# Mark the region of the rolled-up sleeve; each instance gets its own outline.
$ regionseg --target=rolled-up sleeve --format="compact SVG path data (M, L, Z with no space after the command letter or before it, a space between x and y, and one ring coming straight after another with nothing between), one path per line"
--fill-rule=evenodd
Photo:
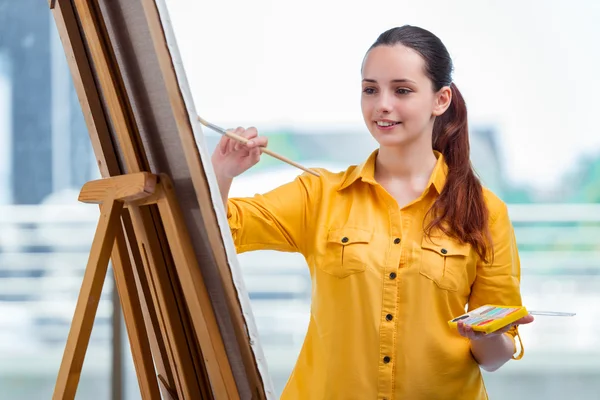
M264 194L258 194L252 197L244 198L232 198L228 200L227 214L232 236L238 253L257 250L273 250L306 253L310 235L314 231L313 224L316 206L321 195L320 179L307 174L299 176L293 181Z
M493 247L493 257L490 263L479 262L476 277L472 287L468 309L472 310L487 304L514 306L522 306L520 287L520 261L513 226L509 218L508 210L505 204L501 203L497 208L496 214L490 217L490 230ZM521 350L518 356L513 355L513 359L520 359L524 353L517 327L513 327L507 334L511 337L515 346L515 354L517 350L515 338L519 338Z

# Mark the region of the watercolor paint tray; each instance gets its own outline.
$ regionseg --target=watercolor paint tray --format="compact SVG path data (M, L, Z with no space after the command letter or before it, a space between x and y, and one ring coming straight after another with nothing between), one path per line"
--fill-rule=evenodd
M456 328L458 323L461 322L472 327L473 330L487 333L491 333L512 323L529 314L535 315L552 316L574 316L576 313L545 311L529 311L523 306L513 306L485 305L448 321L449 326Z

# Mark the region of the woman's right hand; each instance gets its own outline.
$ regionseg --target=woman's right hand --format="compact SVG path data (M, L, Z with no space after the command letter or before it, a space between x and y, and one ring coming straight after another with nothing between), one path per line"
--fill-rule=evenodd
M217 176L222 178L231 179L239 175L259 162L261 154L260 147L267 147L267 137L258 136L257 129L253 127L246 129L239 127L233 132L250 140L245 144L237 141L226 136L222 137L212 155L212 161L213 167Z

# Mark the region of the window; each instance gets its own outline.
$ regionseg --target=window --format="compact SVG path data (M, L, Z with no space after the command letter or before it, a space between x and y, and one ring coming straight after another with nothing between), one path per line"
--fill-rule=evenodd
M364 52L382 30L407 23L422 26L439 35L455 59L455 79L469 106L472 160L484 183L508 203L521 253L523 302L530 309L578 312L573 319L538 317L534 325L521 328L526 357L484 377L491 399L592 398L600 389L600 325L596 322L600 275L600 141L595 120L600 66L596 40L600 35L600 10L594 1L579 2L576 7L556 2L528 6L516 1L491 4L473 1L459 4L440 1L389 4L371 17L364 17L372 2L310 1L299 6L268 1L190 2L166 1L196 107L205 119L225 127L254 126L269 137L271 148L307 166L341 170L364 159L377 145L364 127L359 107L360 67ZM37 0L0 0L0 361L0 385L4 397L17 400L51 398L98 215L97 207L77 203L77 195L84 182L100 177L57 29L46 2ZM301 348L309 319L311 282L303 258L296 254L254 252L239 257L270 372L277 392L281 393ZM109 271L76 398L109 399L113 340L112 279ZM238 196L264 192L292 179L298 171L265 156L257 167L235 180L231 194ZM127 399L140 398L125 335L122 331ZM206 141L211 152L220 138L205 128Z

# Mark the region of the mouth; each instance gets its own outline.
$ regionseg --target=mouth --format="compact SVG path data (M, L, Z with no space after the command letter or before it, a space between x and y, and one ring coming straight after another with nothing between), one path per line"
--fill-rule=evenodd
M386 120L377 120L379 121L375 121L376 125L381 128L390 128L397 125L401 124L401 122L392 121Z

